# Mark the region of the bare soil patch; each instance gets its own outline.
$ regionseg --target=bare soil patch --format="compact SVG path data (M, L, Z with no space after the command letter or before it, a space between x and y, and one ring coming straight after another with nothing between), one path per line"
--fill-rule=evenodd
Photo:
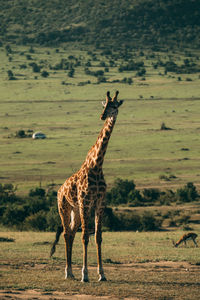
M164 277L169 278L179 274L180 276L186 274L186 276L190 276L194 274L199 277L200 273L200 269L199 265L193 265L187 262L160 261L161 262L155 262L133 263L126 264L112 265L106 264L105 271L114 274L116 271L120 273L129 274L133 272L135 278L142 278L142 274L146 273L147 277L150 276L148 284L150 284L152 273L155 277L160 274L164 275ZM121 299L117 297L113 295L99 296L83 294L71 293L68 291L44 291L37 289L19 289L21 290L11 289L0 290L0 299L13 299L17 300L24 299L37 299L42 300L48 299L57 300L61 299L80 300L100 300ZM141 291L138 290L134 292L133 296L124 297L123 299L129 300L144 299L148 299L141 289ZM46 267L42 264L36 264L31 268L42 269ZM172 281L170 285L177 285L178 283ZM180 299L175 296L171 299ZM90 267L90 272L95 267ZM113 277L112 282L116 281ZM161 290L163 288L160 286ZM189 285L189 281L187 284ZM80 267L77 268L80 269Z

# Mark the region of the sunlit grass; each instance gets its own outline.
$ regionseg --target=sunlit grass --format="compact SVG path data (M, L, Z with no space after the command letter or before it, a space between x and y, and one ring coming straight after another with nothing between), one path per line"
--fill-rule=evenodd
M146 80L136 77L134 72L127 72L119 73L117 66L109 68L109 72L105 73L108 83L94 84L98 80L93 76L87 76L84 72L85 63L90 59L86 51L67 49L61 49L58 53L52 48L35 48L35 53L29 54L29 47L13 46L12 61L7 57L4 48L0 49L1 68L0 97L0 114L1 118L0 131L0 146L1 182L11 182L18 185L19 192L24 191L42 182L44 187L50 183L60 184L69 176L80 167L85 158L88 151L94 143L103 124L99 117L102 109L101 101L105 99L106 90L110 90L112 95L117 88L120 92L120 99L126 100L120 110L117 122L113 132L105 159L104 169L107 182L111 184L115 178L120 177L135 180L138 186L161 186L166 187L182 185L190 180L199 185L199 115L200 105L198 100L200 89L199 80L199 74L181 74L182 81L177 80L178 75L170 74L164 75L163 68L153 69L152 64L158 58L150 59L135 57L139 60L144 59L147 70ZM76 68L74 78L69 78L66 70L53 70L49 68L72 54L78 58L82 57L80 66ZM34 141L30 139L18 139L14 137L16 130L24 130L43 131L47 136L46 141ZM40 73L34 73L28 63L35 62L39 65L43 60L43 66L50 74L48 78L42 78ZM121 79L125 77L133 77L133 85L108 82L115 79ZM108 64L108 59L97 53L98 61L92 61L92 69L104 69L96 66L104 59ZM172 174L177 177L169 182L162 181L158 178L164 174ZM7 72L10 68L16 76L17 80L8 81ZM160 127L163 122L173 130L161 131ZM79 82L91 80L91 84L79 86ZM167 60L166 54L158 53L163 59ZM173 57L180 56L184 59L184 54L176 53ZM23 64L27 64L26 70L19 67ZM32 60L27 60L27 54L32 56ZM188 76L193 81L185 81ZM118 65L123 61L118 60ZM61 83L66 81L67 85Z

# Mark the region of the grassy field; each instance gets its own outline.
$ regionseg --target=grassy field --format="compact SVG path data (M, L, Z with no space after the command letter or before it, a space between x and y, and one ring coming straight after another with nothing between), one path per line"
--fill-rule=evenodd
M140 56L139 52L134 52L134 60L143 61L146 69L145 79L137 76L135 71L119 72L118 67L125 61L119 57L105 75L108 82L97 84L97 78L84 73L85 64L90 60L92 70L105 70L100 66L102 61L109 66L109 58L97 52L95 60L86 50L42 48L34 48L34 52L30 53L30 47L12 46L12 54L6 54L5 48L0 48L0 58L1 62L0 75L2 79L0 85L0 164L1 168L0 181L4 183L12 182L18 186L18 192L23 193L34 186L41 184L45 187L51 184L59 185L69 176L80 167L89 149L95 142L98 134L103 124L99 117L102 111L101 101L105 98L106 91L110 90L112 94L117 88L120 92L120 98L125 100L124 104L120 110L117 122L106 155L104 167L106 179L109 185L118 177L134 180L138 188L154 186L166 188L175 188L189 181L194 182L198 187L200 183L199 162L199 136L200 84L199 73L189 74L182 74L164 73L163 67L153 68L152 64L159 60L168 61L170 56L179 65L187 58L191 59L188 53L155 53L145 52L145 56ZM43 131L48 139L35 141L30 138L16 138L15 133L19 130ZM74 77L68 77L68 70L55 70L55 66L63 59L74 62L78 60L81 64L76 67ZM132 78L134 84L113 83L114 79L120 81L125 77ZM30 64L34 63L41 65L41 73L34 73ZM17 80L8 80L7 70L11 70ZM199 52L192 53L192 60L199 64L198 59ZM161 131L160 127L162 122L173 130ZM49 71L49 76L45 79L41 75L43 70ZM172 176L170 181L161 180L164 174L165 178ZM69 59L70 55L77 59ZM84 84L89 80L91 84Z
M172 239L177 240L183 232L177 231L173 231L149 233L120 232L114 233L104 233L103 238L103 255L105 271L108 282L97 283L96 264L96 248L93 236L91 239L89 247L89 268L90 282L86 284L81 283L82 250L80 232L76 236L73 255L75 280L64 280L64 271L65 265L63 237L57 247L56 253L52 259L49 258L50 244L54 238L54 233L18 232L9 232L1 231L0 238L14 239L14 242L1 242L1 251L0 255L1 267L0 295L5 297L17 292L19 297L22 295L29 295L30 291L36 291L39 293L38 298L46 296L58 299L58 294L67 296L78 295L109 296L113 299L123 299L127 297L134 299L198 299L199 295L200 263L200 255L199 248L195 248L192 242L188 242L188 247L181 246L175 249L172 245Z

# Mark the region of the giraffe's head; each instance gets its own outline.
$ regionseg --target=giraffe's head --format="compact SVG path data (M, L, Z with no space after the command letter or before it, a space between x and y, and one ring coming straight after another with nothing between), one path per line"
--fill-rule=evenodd
M106 101L102 102L104 109L101 115L101 120L104 120L109 117L116 117L118 113L118 107L122 105L123 101L123 100L118 101L117 98L119 91L116 91L115 95L112 99L110 96L110 92L108 90L107 94Z

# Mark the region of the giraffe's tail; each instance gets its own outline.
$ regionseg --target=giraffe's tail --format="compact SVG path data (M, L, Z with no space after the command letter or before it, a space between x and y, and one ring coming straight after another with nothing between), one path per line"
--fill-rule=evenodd
M56 245L58 244L60 236L63 231L63 226L61 225L62 226L58 226L56 234L55 241L54 241L52 246L51 249L50 253L50 257L55 253L56 249Z

